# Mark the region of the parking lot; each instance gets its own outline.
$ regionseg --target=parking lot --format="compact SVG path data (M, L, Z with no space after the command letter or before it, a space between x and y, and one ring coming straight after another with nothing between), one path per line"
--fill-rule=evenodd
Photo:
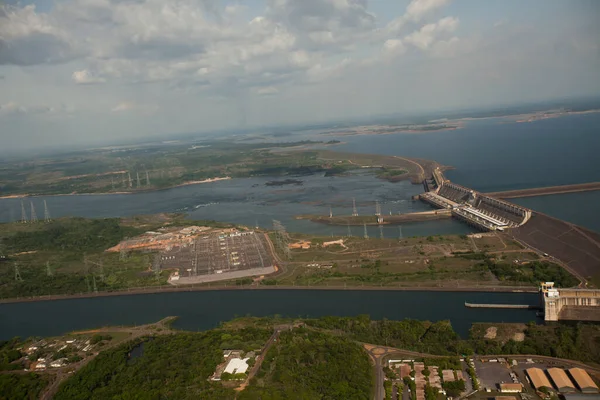
M476 360L475 363L475 369L480 381L482 389L489 388L492 390L496 390L499 383L513 383L512 379L510 375L511 370L504 363L496 362L483 362Z

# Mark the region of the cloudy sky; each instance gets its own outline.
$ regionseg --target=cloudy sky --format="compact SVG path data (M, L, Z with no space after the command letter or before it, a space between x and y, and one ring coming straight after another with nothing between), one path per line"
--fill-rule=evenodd
M315 122L381 114L419 112L600 94L600 0L512 0L492 1L470 0L29 0L0 0L0 55L0 149L7 151L37 147L91 144L176 133Z

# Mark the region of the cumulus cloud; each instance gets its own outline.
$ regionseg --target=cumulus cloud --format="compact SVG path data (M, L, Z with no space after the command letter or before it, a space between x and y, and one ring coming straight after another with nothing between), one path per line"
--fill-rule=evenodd
M71 112L72 108L68 107L65 105L56 106L40 105L31 105L25 106L13 101L10 101L4 104L0 104L0 115L5 115L3 116L12 115L26 114L30 115L39 114L37 115L46 114L54 114Z
M146 104L141 104L133 102L126 101L121 102L111 109L111 112L121 114L132 112L142 113L147 115L155 113L158 109L158 106L154 105Z
M454 31L457 27L459 22L455 17L447 17L440 19L437 23L427 24L420 29L408 35L404 38L404 42L410 44L423 50L428 49L441 34Z
M407 7L404 14L392 20L387 26L387 31L394 33L398 33L409 22L418 22L425 18L427 15L444 6L450 1L447 0L412 0Z
M276 87L270 86L266 87L265 87L257 89L257 94L262 95L273 95L279 93L279 91Z
M77 55L68 35L53 18L46 14L36 12L36 8L33 4L22 7L4 5L0 5L0 65L5 64L20 65L25 66L46 63L59 63L74 59Z
M106 82L104 78L94 75L93 73L86 69L82 70L73 72L72 77L73 81L78 84L88 84L99 83Z

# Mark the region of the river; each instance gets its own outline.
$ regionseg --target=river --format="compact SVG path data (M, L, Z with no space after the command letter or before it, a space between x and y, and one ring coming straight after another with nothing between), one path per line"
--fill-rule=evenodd
M593 153L600 147L600 135L596 134L600 123L600 114L567 116L527 123L518 123L499 118L469 121L464 128L451 131L362 136L322 136L318 132L296 133L284 140L328 140L335 138L346 142L332 149L347 151L428 158L457 168L447 172L447 176L455 182L484 192L600 181L600 158ZM293 216L300 214L328 214L330 206L335 214L351 214L352 198L356 198L360 214L374 213L376 200L382 204L383 212L411 212L431 209L428 205L410 200L411 196L420 192L423 187L406 182L390 183L376 179L368 173L360 172L347 177L325 177L321 174L298 178L304 182L302 186L266 187L265 183L273 178L236 179L181 187L160 191L127 195L90 195L41 197L33 199L39 216L44 212L42 200L46 199L52 216L113 217L178 211L188 213L191 218L211 219L248 225L271 226L273 218L282 221L289 231L328 235L346 235L347 227L332 227L306 221L295 220ZM600 214L594 212L595 204L600 204L600 192L592 192L516 199L512 201L600 232ZM404 224L399 232L398 227L383 227L385 237L414 236L473 232L465 225L452 219ZM20 199L0 199L0 221L13 221L20 218ZM350 234L363 236L362 227L353 227ZM371 227L368 236L380 236L379 228Z
M434 321L450 319L456 332L466 338L470 327L473 322L520 322L525 323L536 320L535 310L499 309L489 310L464 307L464 302L481 303L539 304L538 294L525 293L445 292L328 290L222 290L197 292L150 294L6 304L0 305L0 340L14 337L45 336L59 335L67 332L105 326L147 324L169 316L179 316L174 324L175 328L193 331L210 329L237 316L270 316L277 315L293 317L348 316L367 314L373 319L386 319L397 320L408 318Z

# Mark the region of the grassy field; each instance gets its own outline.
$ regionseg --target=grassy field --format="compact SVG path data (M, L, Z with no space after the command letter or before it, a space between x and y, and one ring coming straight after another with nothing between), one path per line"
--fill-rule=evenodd
M416 285L453 287L486 286L538 286L537 277L544 273L554 274L554 271L564 271L554 263L542 268L538 263L537 253L523 249L515 242L494 234L456 235L399 239L367 239L352 237L328 238L297 234L290 234L290 242L310 241L310 249L293 249L291 260L271 284L318 286L412 286ZM342 240L343 244L326 245L328 241ZM506 268L517 269L518 273L507 275ZM567 287L577 282L564 277ZM558 281L563 275L555 274Z

